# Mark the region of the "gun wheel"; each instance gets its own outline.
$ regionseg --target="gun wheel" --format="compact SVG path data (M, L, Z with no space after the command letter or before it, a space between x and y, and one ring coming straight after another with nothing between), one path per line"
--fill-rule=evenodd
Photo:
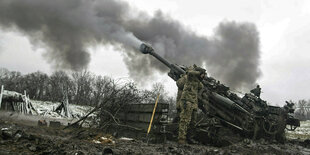
M267 119L266 119L263 124L263 128L265 132L271 135L273 135L277 134L278 130L278 122L277 122L271 118Z
M287 128L286 129L289 131L296 131L294 130L298 127L293 125L289 125L285 127ZM288 128L288 126L289 126L289 127Z

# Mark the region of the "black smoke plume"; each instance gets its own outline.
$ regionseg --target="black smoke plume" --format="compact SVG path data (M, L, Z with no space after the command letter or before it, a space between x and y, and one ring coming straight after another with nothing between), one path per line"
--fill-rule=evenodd
M186 28L179 22L165 15L159 10L152 16L142 12L136 11L125 2L117 0L16 0L0 0L0 25L2 29L9 30L16 30L28 36L33 44L46 47L48 52L45 55L50 62L58 67L75 70L78 70L86 67L90 61L90 54L86 49L91 46L98 44L104 44L121 45L125 54L124 60L133 78L138 78L152 75L153 70L158 70L166 73L167 68L151 57L140 54L136 49L141 44L141 40L151 43L158 53L169 60L179 64L190 65L195 64L200 65L205 65L209 73L215 77L221 80L234 88L245 88L254 84L261 73L259 69L259 60L260 56L259 45L259 38L255 25L250 23L222 22L215 30L215 36L209 37L201 36L194 32Z

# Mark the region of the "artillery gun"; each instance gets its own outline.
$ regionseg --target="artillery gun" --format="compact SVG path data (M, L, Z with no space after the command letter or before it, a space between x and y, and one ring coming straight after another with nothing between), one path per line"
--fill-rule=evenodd
M208 118L216 118L222 126L229 129L245 138L251 138L256 139L261 138L270 139L275 139L278 141L283 141L284 137L285 129L293 131L300 126L300 121L293 117L294 110L293 107L293 103L287 103L284 107L280 107L267 105L266 101L250 93L245 94L242 98L231 92L229 88L213 78L205 76L202 82L204 86L203 90L199 96L199 107ZM177 81L181 76L181 75L186 73L186 67L170 63L155 52L153 48L148 44L142 43L139 50L144 54L150 54L169 68L171 70L168 74L173 80Z

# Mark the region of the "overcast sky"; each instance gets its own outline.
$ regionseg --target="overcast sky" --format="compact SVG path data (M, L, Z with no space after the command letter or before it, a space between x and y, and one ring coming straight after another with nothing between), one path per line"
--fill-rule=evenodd
M263 74L257 82L261 85L263 92L261 97L274 105L283 105L285 100L289 100L310 99L310 42L310 1L302 0L232 0L182 0L127 0L129 4L139 10L147 12L151 15L157 10L161 10L197 33L203 35L208 36L212 35L216 26L222 21L252 22L256 25L260 35L260 46L262 52L260 62L260 68ZM53 67L42 56L45 49L34 47L29 41L27 37L15 32L7 32L0 29L0 67L3 67L25 73L33 72L38 70L49 73L53 72ZM99 45L95 47L88 47L91 52L91 61L89 65L89 70L97 74L110 76L117 78L130 79L121 54L111 47ZM149 88L152 83L157 82L163 82L173 96L176 92L176 87L174 81L169 78L166 74L162 75L158 73L148 85L140 86Z

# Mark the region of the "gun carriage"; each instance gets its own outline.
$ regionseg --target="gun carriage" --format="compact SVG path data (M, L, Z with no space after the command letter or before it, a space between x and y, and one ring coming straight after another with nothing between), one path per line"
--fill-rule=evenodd
M235 132L239 133L242 137L255 139L260 138L271 138L279 141L283 141L285 129L292 131L300 126L300 121L293 117L294 110L293 107L294 103L288 103L283 107L267 105L267 102L256 96L250 93L245 94L242 98L234 93L232 93L228 87L215 80L214 78L205 76L202 82L204 86L203 91L200 92L199 103L199 107L206 116L210 118L216 118L222 126L226 127ZM181 75L186 73L186 67L170 63L165 59L156 53L150 45L142 43L139 50L144 54L150 54L170 69L168 76L177 81L181 76Z

